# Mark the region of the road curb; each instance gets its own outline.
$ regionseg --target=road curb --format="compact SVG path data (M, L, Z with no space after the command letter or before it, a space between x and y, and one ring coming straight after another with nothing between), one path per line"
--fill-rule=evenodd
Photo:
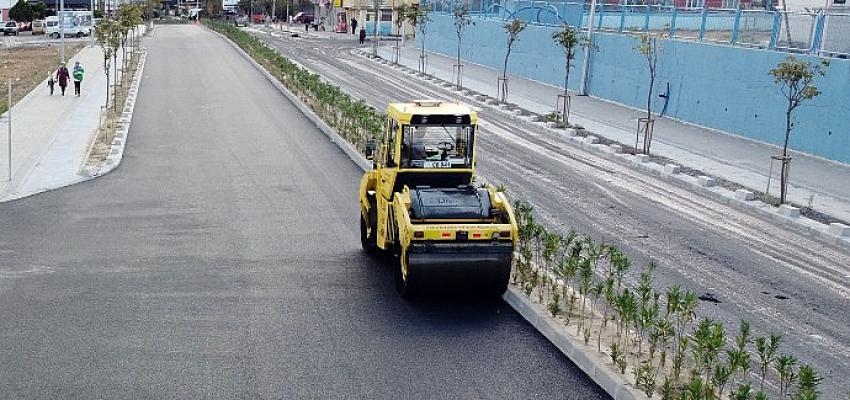
M691 191L720 202L747 214L782 225L796 232L813 238L821 242L838 246L850 251L850 236L831 233L829 225L803 216L784 216L779 208L757 200L744 200L736 198L736 191L709 184L717 179L711 176L701 177L694 177L686 174L665 172L665 166L636 156L612 150L610 145L598 143L588 137L577 136L569 129L560 129L546 126L542 121L527 121L531 124L543 124L543 128L554 135L564 135L570 145L587 150L600 157L640 171L644 173L661 179L683 189ZM474 102L493 111L514 117L518 109L523 115L538 115L517 106L506 106L502 104L492 104L490 95L479 94L468 97L467 101ZM362 49L354 49L350 52L378 64L384 65L385 59L371 57ZM419 79L437 87L445 87L446 82L432 76L423 77L416 75ZM411 67L401 66L395 70L410 71ZM847 232L840 229L832 230L841 233ZM483 96L484 100L478 100L478 96Z
M586 345L578 338L566 332L565 326L549 315L544 308L523 294L516 287L510 286L502 296L503 300L513 308L566 356L580 369L615 400L648 400L647 396L635 388L632 382L627 381L625 376L617 372L612 365L604 361L603 355L590 346Z
M585 346L567 333L565 327L547 315L540 305L539 306L510 286L508 290L503 296L503 300L521 315L536 329L615 400L647 400L648 398L632 386L623 375L619 374L604 362L598 352ZM225 40L253 65L310 120L325 134L364 172L372 169L371 163L351 145L326 124L296 96L286 88L269 72L236 44L224 35L204 27Z
M130 87L122 109L122 113L106 159L99 167L83 167L81 174L93 179L110 173L116 169L122 160L131 124L141 78L142 77L147 55L146 51L142 51L137 65L137 69L130 84Z

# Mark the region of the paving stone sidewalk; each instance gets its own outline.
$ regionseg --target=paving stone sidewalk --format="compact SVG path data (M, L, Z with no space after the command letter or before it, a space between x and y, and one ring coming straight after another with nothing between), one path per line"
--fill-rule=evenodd
M45 81L12 107L11 180L8 171L9 159L8 154L7 115L0 124L0 146L3 150L0 155L0 201L10 200L84 181L91 178L79 173L99 123L101 108L105 103L106 91L106 78L103 67L103 53L99 46L83 48L78 54L67 62L69 70L73 68L74 62L79 61L85 69L85 74L81 87L81 96L75 96L71 81L63 97L57 83L53 95L49 94ZM121 61L119 52L119 66Z

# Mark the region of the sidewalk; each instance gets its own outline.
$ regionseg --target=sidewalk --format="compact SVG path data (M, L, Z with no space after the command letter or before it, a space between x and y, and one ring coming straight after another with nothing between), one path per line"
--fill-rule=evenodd
M103 68L103 55L100 47L85 47L73 58L66 62L70 71L75 61L79 61L85 69L85 75L81 87L81 97L75 96L71 81L63 97L57 83L53 96L49 95L45 81L12 107L12 176L10 182L8 171L8 122L5 116L0 124L0 146L3 150L0 154L0 201L6 201L69 185L91 179L79 173L98 126L101 107L105 104L106 88L106 78ZM119 67L121 62L119 51Z
M658 118L654 128L652 152L676 161L680 165L700 170L709 175L717 176L761 192L765 191L770 157L782 151L778 146L680 122L666 118ZM788 194L789 201L804 206L811 204L816 211L850 222L850 165L829 161L815 156L793 153ZM572 96L570 123L577 123L597 135L628 145L634 143L637 117L642 116L642 111L594 98L583 96ZM555 107L555 99L564 89L527 79L510 76L509 101L525 109L541 115L549 114ZM479 65L464 63L464 88L496 97L496 84L500 71ZM428 73L447 81L452 81L452 67L456 59L429 52L427 56ZM417 69L420 51L409 43L402 48L399 63L413 69ZM771 182L771 194L778 196L778 164L773 167L773 178ZM382 58L393 60L393 48L383 45L378 52Z

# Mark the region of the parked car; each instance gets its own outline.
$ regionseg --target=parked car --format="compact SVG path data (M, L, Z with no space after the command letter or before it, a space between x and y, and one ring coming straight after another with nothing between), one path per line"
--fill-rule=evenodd
M4 24L2 30L3 30L3 34L4 36L13 35L18 35L19 31L18 25L17 23L13 21L9 21Z
M308 13L300 12L293 17L293 22L296 23L313 23L315 19L314 15Z
M45 34L45 22L41 20L34 20L32 23L31 27L32 33L33 35L40 34Z
M237 27L241 26L246 27L248 26L248 17L246 16L241 16L234 19L234 25Z

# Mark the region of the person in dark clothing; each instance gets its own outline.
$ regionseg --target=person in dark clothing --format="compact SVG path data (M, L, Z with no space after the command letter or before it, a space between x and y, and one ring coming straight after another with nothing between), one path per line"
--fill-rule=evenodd
M62 96L64 96L66 87L67 87L70 74L64 63L59 65L60 66L56 73L57 78L61 91Z
M351 19L352 35L356 34L356 30L358 23L358 22L355 17Z
M366 33L365 28L361 28L359 32L359 42L360 44L364 44L366 37Z

